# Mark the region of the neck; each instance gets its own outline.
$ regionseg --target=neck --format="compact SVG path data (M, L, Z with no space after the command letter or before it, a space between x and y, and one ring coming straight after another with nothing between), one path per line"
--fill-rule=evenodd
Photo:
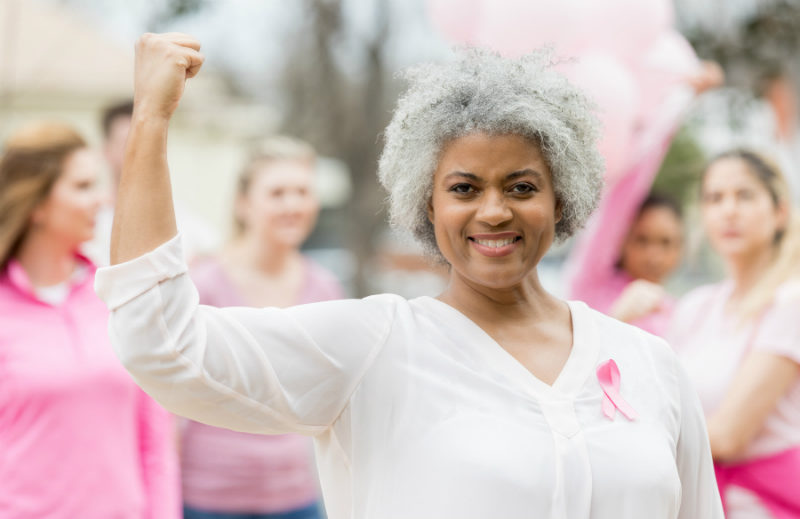
M729 277L733 280L735 287L732 299L736 300L742 297L754 286L773 260L775 252L774 248L768 247L755 254L733 258L727 261L727 269Z
M32 228L25 237L15 257L26 272L31 283L35 287L42 287L51 286L66 281L73 273L77 264L76 252L77 247Z
M481 319L525 319L541 317L558 305L560 301L545 290L538 279L538 274L535 270L520 283L507 287L497 288L480 285L463 277L456 272L452 272L450 286L437 298L467 315Z
M294 248L266 242L253 234L246 233L234 243L235 256L239 258L240 262L248 267L268 275L277 275L283 272L295 261L299 258L299 251Z

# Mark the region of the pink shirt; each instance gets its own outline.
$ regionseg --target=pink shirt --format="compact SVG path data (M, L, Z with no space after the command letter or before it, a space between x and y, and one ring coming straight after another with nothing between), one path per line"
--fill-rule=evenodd
M237 432L187 420L182 428L182 467L184 502L193 508L224 512L280 513L306 506L318 498L316 470L312 462L312 443L310 438L295 434L288 434L271 436ZM206 259L195 264L191 270L190 275L198 290L201 304L218 307L249 306L215 259ZM304 284L296 304L302 304L343 298L343 292L338 280L327 270L306 258Z
M697 391L707 417L714 414L720 407L746 354L750 351L763 351L782 356L800 363L800 281L787 282L777 291L774 301L758 319L742 326L736 317L727 313L725 307L734 287L730 280L718 284L705 286L693 290L681 299L675 311L667 339L676 351ZM800 446L800 378L799 376L765 421L761 431L746 449L744 456L747 460L759 459ZM770 517L750 510L759 506L740 492L726 499L729 517ZM800 480L800 473L796 473L795 480Z
M24 269L13 259L0 274L0 516L4 519L169 519L180 517L179 491L171 416L137 387L116 357L110 345L107 331L109 312L93 291L95 269L89 264L81 278L72 281L66 300L60 305L49 305L35 296Z

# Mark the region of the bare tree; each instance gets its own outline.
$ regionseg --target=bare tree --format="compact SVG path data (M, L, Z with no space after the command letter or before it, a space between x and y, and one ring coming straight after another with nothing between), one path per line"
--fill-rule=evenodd
M286 100L286 111L282 131L306 140L316 147L321 154L341 159L349 166L354 186L353 200L334 221L344 227L347 246L357 257L359 269L355 287L359 296L370 293L365 277L365 268L374 252L376 236L386 227L383 205L384 195L377 181L376 168L381 148L379 136L391 117L390 109L397 92L390 92L391 83L388 79L385 50L390 31L390 12L387 0L376 0L374 31L372 37L360 39L346 33L348 27L342 17L342 0L304 0L305 17L308 21L308 28L292 36L287 48L292 49L280 86ZM351 54L361 58L359 73L346 73L340 56L345 39L351 44L355 39L357 48Z
M737 0L731 3L719 2L714 11L702 15L688 0L676 3L683 31L701 57L718 61L726 70L728 81L731 85L759 95L765 82L777 76L789 77L796 85L800 85L800 66L796 57L800 49L800 0Z

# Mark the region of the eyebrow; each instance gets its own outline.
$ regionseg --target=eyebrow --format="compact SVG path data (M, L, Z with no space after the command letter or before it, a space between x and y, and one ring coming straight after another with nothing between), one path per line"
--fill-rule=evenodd
M528 175L538 178L543 178L543 175L538 171L531 169L525 169L508 174L504 178L505 181L514 180L514 179ZM481 181L481 178L474 174L467 172L455 171L447 175L444 179L448 179L451 177L459 177L474 181Z

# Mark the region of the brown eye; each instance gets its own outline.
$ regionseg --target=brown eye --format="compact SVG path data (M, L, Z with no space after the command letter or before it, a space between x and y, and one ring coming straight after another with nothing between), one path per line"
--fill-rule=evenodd
M449 190L451 191L460 194L467 194L471 192L473 190L471 185L469 184L464 183L460 183L455 185Z
M520 183L514 185L511 189L512 192L518 194L527 194L536 191L536 189L533 185L526 183Z

